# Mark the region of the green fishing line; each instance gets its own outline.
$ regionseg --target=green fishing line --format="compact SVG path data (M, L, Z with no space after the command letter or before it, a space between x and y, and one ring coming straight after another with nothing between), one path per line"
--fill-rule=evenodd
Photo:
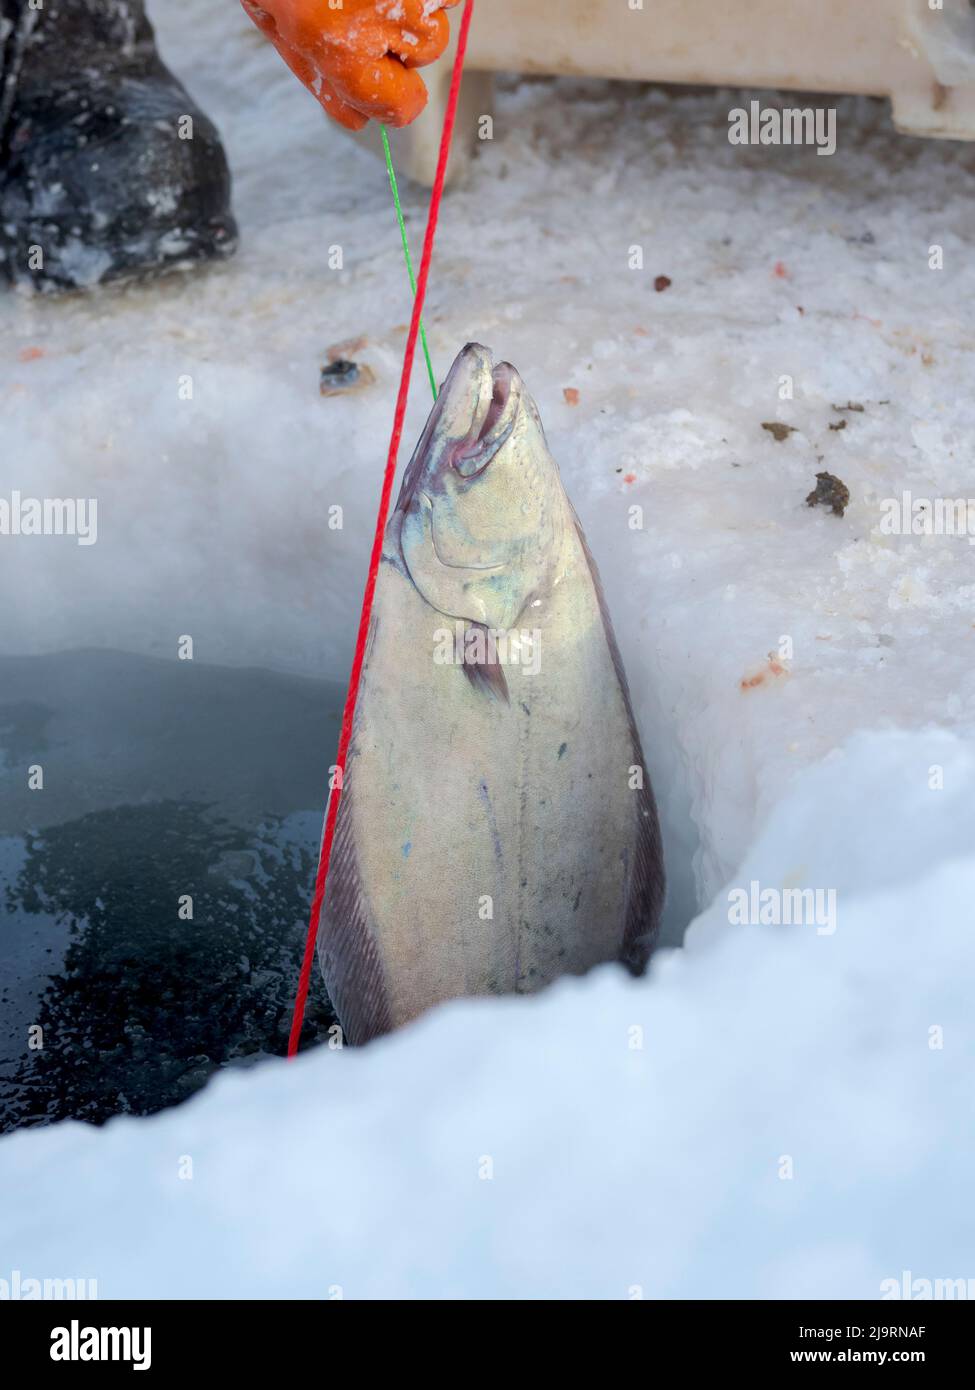
M387 171L394 201L401 237L403 250L412 290L415 296L417 288L395 174L393 166L390 147L385 126L381 126ZM419 328L421 342L434 401L437 397L437 388L423 322L421 317Z

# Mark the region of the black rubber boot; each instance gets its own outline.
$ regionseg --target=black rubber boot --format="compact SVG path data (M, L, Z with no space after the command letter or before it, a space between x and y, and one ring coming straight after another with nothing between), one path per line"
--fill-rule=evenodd
M230 175L217 130L160 60L142 0L43 0L43 8L33 9L29 0L0 0L0 274L17 284L44 290L89 287L109 280L161 272L232 252L237 229L230 208Z

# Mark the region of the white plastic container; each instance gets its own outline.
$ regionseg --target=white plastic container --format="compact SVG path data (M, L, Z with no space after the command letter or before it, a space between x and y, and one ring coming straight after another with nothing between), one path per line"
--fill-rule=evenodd
M888 96L897 128L917 136L975 139L975 9L969 0L735 0L478 0L473 17L450 174L459 174L478 138L478 119L491 112L491 72L579 75L654 82L703 84ZM427 184L432 183L460 11L451 11L452 43L441 62L423 71L430 94L428 107L412 126L394 135L397 163L403 173ZM375 130L363 137L375 141Z

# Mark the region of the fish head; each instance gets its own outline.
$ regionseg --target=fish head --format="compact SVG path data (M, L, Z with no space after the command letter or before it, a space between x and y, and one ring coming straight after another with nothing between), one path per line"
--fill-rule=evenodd
M518 372L507 362L494 363L490 350L471 342L459 353L442 387L407 470L394 517L402 559L418 593L441 614L500 630L511 629L529 602L551 581L559 564L568 506L556 465L548 449L538 411Z

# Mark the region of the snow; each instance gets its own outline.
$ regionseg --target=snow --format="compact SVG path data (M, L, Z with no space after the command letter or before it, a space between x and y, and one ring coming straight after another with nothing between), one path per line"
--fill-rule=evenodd
M861 735L846 751L798 778L742 870L770 884L786 882L801 852L810 876L838 884L838 929L729 927L723 898L690 929L687 950L658 954L648 981L633 982L615 965L558 985L537 999L455 1003L362 1052L323 1049L239 1075L225 1073L189 1103L148 1120L115 1119L102 1132L71 1122L0 1142L0 1189L20 1195L4 1214L4 1259L24 1277L95 1278L99 1297L879 1297L883 1280L971 1278L975 1218L968 1196L974 1135L970 1091L975 1041L970 1005L975 857L960 814L975 795L975 759L953 734ZM936 761L945 768L945 792L927 791L927 767ZM824 804L833 818L822 841Z
M535 80L502 85L491 140L444 204L425 321L439 377L469 338L510 359L526 378L603 575L664 820L670 874L669 941L700 908L683 953L664 953L641 984L608 969L535 1000L454 1005L362 1055L323 1053L216 1081L199 1100L150 1121L115 1120L101 1133L66 1124L0 1142L2 1189L21 1193L2 1245L12 1269L99 1277L99 1294L430 1294L648 1296L876 1296L882 1277L972 1275L972 1214L960 1184L970 1167L971 947L975 552L965 537L883 534L883 499L967 497L974 416L971 148L897 135L882 104L838 99L837 151L729 145L726 114L751 94ZM163 53L222 129L234 173L241 243L236 259L205 274L58 303L7 296L0 304L3 486L29 496L98 497L98 545L47 536L0 543L3 653L104 645L168 658L188 632L199 660L338 677L348 667L411 301L383 168L360 142L332 128L241 11L174 0L154 9ZM838 929L729 926L726 889L751 883L836 889ZM328 346L361 337L376 383L347 397L319 397L316 380ZM804 504L823 468L851 489L843 518ZM429 404L418 364L404 439L416 438ZM426 194L403 188L409 234L419 249ZM795 430L779 443L761 424L778 421ZM324 525L331 505L345 508L342 531ZM193 1180L176 1178L180 1154L194 1158ZM480 1155L494 1156L495 1178L478 1179ZM794 1156L795 1178L777 1177L780 1155ZM643 1051L629 1050L630 1025L644 1027ZM929 270L930 246L943 247L944 270Z

